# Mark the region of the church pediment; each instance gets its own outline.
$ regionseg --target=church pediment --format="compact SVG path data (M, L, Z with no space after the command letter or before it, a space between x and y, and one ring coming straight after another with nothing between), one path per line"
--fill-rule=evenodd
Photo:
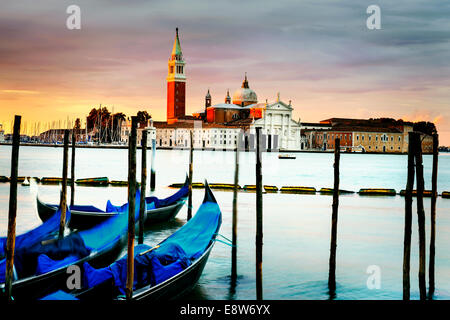
M287 104L282 101L277 101L277 102L270 104L267 107L268 110L282 110L291 111L294 109L289 105Z

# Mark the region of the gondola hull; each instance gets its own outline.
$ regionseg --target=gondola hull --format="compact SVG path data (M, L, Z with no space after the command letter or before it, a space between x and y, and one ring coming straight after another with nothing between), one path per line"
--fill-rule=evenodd
M25 301L34 300L44 295L52 292L60 288L67 288L67 281L73 272L68 272L68 266L65 266L47 273L18 280L12 283L12 295L14 299L19 301L21 300ZM92 265L98 267L103 267L115 261L119 256L123 250L126 244L126 234L120 238L120 239L109 248L100 252L95 252L84 258L72 264L81 267L85 261Z
M146 211L146 214L145 223L148 224L160 222L164 222L172 220L176 216L183 206L185 202L185 199L182 200L172 205L165 207L150 210Z
M133 294L133 300L146 301L162 301L180 299L192 290L196 285L205 267L214 243L214 240L209 247L198 260L197 260L190 266L182 272L175 276L153 287L146 287L136 290Z
M117 213L93 212L88 212L73 210L71 210L72 216L69 224L69 228L74 229L83 230L91 228L96 225L107 220L110 217L117 215ZM184 204L185 202L185 198L172 205L155 209L147 210L146 213L145 223L148 224L168 221L174 218L178 213ZM57 209L55 206L49 205L42 202L37 198L38 213L41 220L45 221L55 213Z

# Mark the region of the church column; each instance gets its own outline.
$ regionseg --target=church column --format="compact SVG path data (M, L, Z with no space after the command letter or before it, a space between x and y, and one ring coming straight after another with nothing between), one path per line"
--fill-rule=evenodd
M287 114L288 128L288 148L289 146L289 142L291 139L291 123L290 119L289 114Z

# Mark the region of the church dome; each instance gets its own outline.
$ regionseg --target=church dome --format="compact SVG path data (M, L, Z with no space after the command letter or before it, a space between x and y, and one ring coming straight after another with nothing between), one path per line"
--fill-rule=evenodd
M251 89L249 87L247 79L247 77L245 74L245 79L243 82L242 87L234 92L232 102L237 105L242 105L242 103L246 106L252 104L257 103L257 96L255 92Z

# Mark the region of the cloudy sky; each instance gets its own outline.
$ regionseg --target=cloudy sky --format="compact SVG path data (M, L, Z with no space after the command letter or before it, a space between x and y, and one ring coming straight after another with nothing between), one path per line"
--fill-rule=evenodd
M223 102L227 88L232 92L240 87L245 71L248 75L250 87L256 91L259 101L275 100L278 91L285 102L292 100L295 118L309 123L332 117L353 117L357 118L384 117L434 121L438 127L442 145L450 145L450 1L420 0L329 0L263 1L259 0L185 1L157 0L105 1L56 1L3 1L0 11L0 121L8 132L14 114L20 114L31 129L33 121L47 121L84 118L91 108L100 104L129 115L145 109L157 120L165 120L167 62L172 48L176 26L180 29L181 44L187 67L187 114L203 108L206 91L210 89L214 103ZM76 3L81 9L81 30L66 29L67 7ZM373 3L381 8L381 30L368 30L366 8Z

